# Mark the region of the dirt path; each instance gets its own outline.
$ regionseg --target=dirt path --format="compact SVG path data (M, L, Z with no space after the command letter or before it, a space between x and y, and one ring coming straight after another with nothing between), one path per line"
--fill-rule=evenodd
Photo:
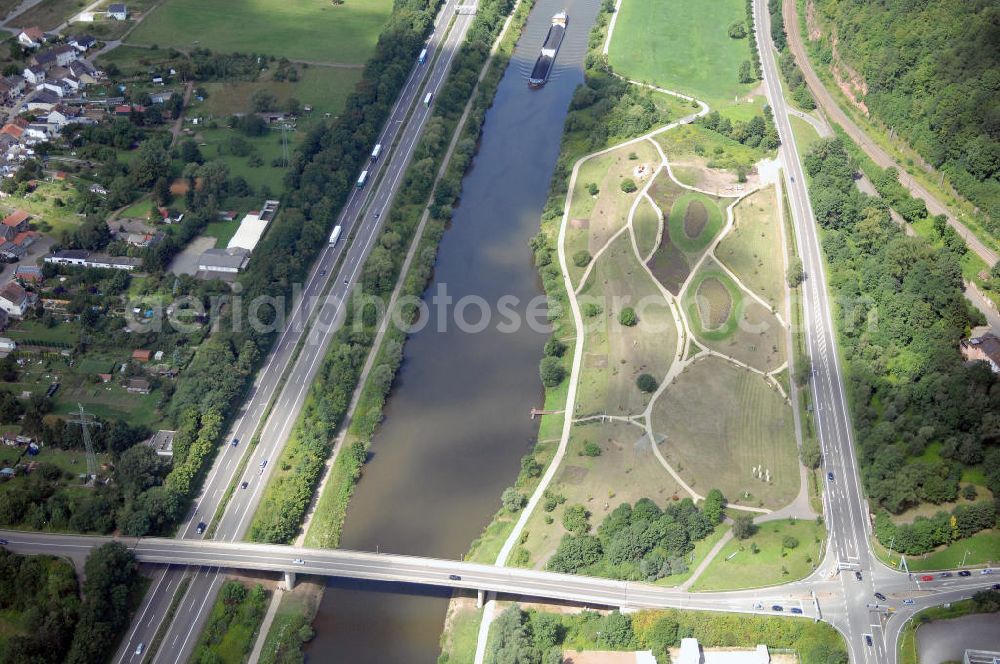
M785 0L783 4L783 14L788 44L818 105L832 121L840 125L844 130L879 167L884 168L892 166L897 168L901 184L909 190L913 196L923 199L930 215L946 214L949 224L966 242L970 249L983 259L990 266L994 265L1000 256L982 241L966 226L954 217L946 206L908 173L883 149L868 138L864 131L845 114L814 71L807 56L799 27L799 21L795 0Z
M183 94L183 103L180 111L171 129L171 147L175 146L182 131L185 112L188 106L193 89L193 81L188 81L185 86L185 90Z

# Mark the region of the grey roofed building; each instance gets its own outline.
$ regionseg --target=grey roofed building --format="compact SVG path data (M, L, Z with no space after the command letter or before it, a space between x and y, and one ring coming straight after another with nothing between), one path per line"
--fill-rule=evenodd
M202 253L198 261L198 270L209 272L226 272L233 273L238 272L245 267L249 259L249 252L243 248L235 247L228 249L209 249Z

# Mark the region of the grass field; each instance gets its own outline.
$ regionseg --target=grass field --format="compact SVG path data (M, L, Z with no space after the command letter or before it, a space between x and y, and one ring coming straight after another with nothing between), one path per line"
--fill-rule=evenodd
M565 530L560 521L566 505L583 504L592 514L590 521L593 526L599 524L608 513L623 502L632 503L645 496L664 506L674 496L684 497L684 493L655 457L647 437L640 427L631 424L610 422L574 425L566 455L550 486L550 492L565 497L565 502L550 513L538 508L531 516L524 530L529 534L523 545L529 552L529 567L541 569L556 548ZM597 456L585 456L583 452L585 441L597 444L602 452ZM551 516L553 523L545 524L545 516Z
M637 389L636 380L641 373L650 373L659 381L667 372L677 350L677 329L669 306L636 259L630 238L624 235L618 237L598 259L580 296L581 303L595 302L602 307L602 312L584 321L587 328L584 352L584 370L580 376L575 416L583 416L603 413L613 415L637 414L645 408L650 395ZM630 328L618 322L619 313L626 307L633 307L638 315L638 323Z
M716 486L724 492L730 503L775 508L785 505L796 496L799 486L798 459L790 408L775 389L760 376L717 358L705 358L686 368L657 401L653 411L653 426L663 455L696 491L703 493ZM751 470L756 464L770 470L771 482L766 483L754 477Z
M351 64L362 64L370 55L392 7L391 0L348 0L342 5L310 0L258 0L248 3L237 0L215 0L207 3L200 0L167 0L143 21L129 37L128 41L134 44L168 46L180 48L207 47L219 52L252 52L299 60Z
M218 159L226 163L232 176L243 176L251 186L257 189L265 185L273 191L280 191L285 170L282 166L272 166L272 160L283 157L280 131L272 131L261 137L247 137L234 130L225 128L199 130L195 140L200 144L200 149L206 160ZM240 137L250 143L263 162L261 166L254 167L249 164L249 157L235 155L226 149L227 142L234 137ZM289 155L294 150L294 146L289 144Z
M758 524L758 532L746 540L733 539L725 545L693 585L692 589L698 591L732 590L767 586L785 583L806 577L814 570L820 559L821 545L826 535L826 528L813 521L796 520L783 520ZM785 548L783 544L786 537L793 537L799 543L793 548ZM753 554L752 545L756 545L758 552Z
M458 607L451 606L445 621L445 629L442 635L442 652L448 655L447 660L439 659L439 661L446 661L450 664L473 664L478 637L478 630L482 619L483 611L464 603Z
M806 121L798 117L789 115L789 118L795 142L796 149L801 159L807 154L812 144L819 140L820 136L812 126Z
M747 40L734 40L727 35L727 27L734 22L745 22L745 9L742 0L709 0L697 4L679 0L623 0L610 45L609 59L616 71L630 78L690 94L716 106L731 103L735 96L745 94L752 86L738 83L738 66L751 55Z
M734 210L734 225L715 251L715 256L731 269L748 288L769 302L772 307L783 312L785 303L784 249L774 186L770 186L751 195L739 203Z
M203 85L208 94L203 103L194 102L191 113L203 112L220 116L251 111L252 107L251 96L256 90L264 90L273 94L278 101L279 107L283 107L288 99L294 97L304 105L312 105L314 116L329 112L335 116L342 111L347 98L361 78L362 70L313 66L299 69L299 80L295 82L271 80L263 75L261 80L249 82L210 82Z
M765 155L764 151L746 146L718 133L697 125L689 124L658 134L655 138L670 158L688 155L696 155L708 159L708 166L714 168L735 169L738 165L748 169Z
M586 249L593 257L627 222L629 210L638 195L638 191L629 193L622 191L621 184L625 178L631 178L640 189L644 183L633 176L634 169L641 164L652 166L659 164L659 158L651 142L644 141L638 144L619 149L584 163L578 175L570 209L570 223L567 231L565 244L567 256L571 258L576 252ZM571 259L569 268L573 282L577 284L586 267L577 267ZM600 191L593 197L586 188L591 184L596 184ZM636 158L630 159L633 154Z
M684 294L683 306L695 334L700 339L710 341L719 341L730 337L737 329L739 319L745 308L743 302L744 294L730 278L711 261L705 261L698 273L689 283ZM720 317L723 311L727 314L725 318Z
M240 219L237 218L231 221L220 221L208 223L202 235L216 238L216 248L225 248L229 241L235 233L240 224Z
M636 243L641 257L646 257L655 249L657 237L661 227L661 221L660 216L647 198L639 203L633 218L633 230L636 237Z
M77 195L73 185L70 181L54 182L44 181L39 183L37 189L22 198L12 196L4 201L3 209L21 208L31 213L33 219L29 222L43 232L58 234L64 231L72 231L82 223L83 218L77 215L74 203Z
M926 571L954 569L963 565L997 565L1000 561L1000 530L993 529L979 532L968 538L958 541L951 545L921 556L906 556L907 567L912 571ZM873 548L880 559L894 567L898 566L900 557L895 551L890 558L887 550L873 539Z

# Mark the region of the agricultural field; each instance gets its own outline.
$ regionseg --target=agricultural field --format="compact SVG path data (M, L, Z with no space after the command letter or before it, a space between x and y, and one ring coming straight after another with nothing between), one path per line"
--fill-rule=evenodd
M208 3L198 0L167 0L134 29L127 43L185 49L204 47L220 52L260 53L297 60L346 65L361 65L370 56L392 7L391 0L370 0L340 4L309 2L305 0L260 0L250 4L236 0L214 0Z
M733 539L725 545L693 585L692 589L698 591L733 590L781 584L801 579L811 574L822 557L821 546L826 537L826 528L814 521L800 520L781 520L759 523L755 534L745 540Z
M750 54L747 39L731 39L726 31L731 23L746 21L745 3L740 0L711 0L699 3L691 3L680 0L623 0L609 48L609 60L616 71L629 78L689 94L717 107L733 102L734 97L746 94L753 86L739 83L738 69L741 62L748 59Z
M53 30L82 8L79 0L44 0L8 21L13 26L37 26L44 31Z
M703 493L714 487L722 490L731 504L770 508L780 507L791 501L799 491L798 458L790 406L773 385L757 374L716 357L706 357L689 364L655 403L652 414L654 432L664 457L694 490ZM755 477L752 470L757 465L770 472L770 482Z

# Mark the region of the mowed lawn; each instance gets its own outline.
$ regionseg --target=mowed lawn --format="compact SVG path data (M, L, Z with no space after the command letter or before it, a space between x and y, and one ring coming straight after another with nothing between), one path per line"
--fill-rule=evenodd
M757 533L745 540L733 539L725 545L702 575L693 584L693 590L731 590L776 585L804 578L813 571L820 558L820 546L825 537L825 527L812 521L798 521L782 520L758 524ZM797 544L791 548L785 548L784 543L793 544L784 538L793 538ZM755 553L752 545L757 545Z
M728 25L745 19L745 8L743 0L705 0L701 2L689 2L685 0L623 0L610 45L609 59L615 70L629 78L688 93L715 106L732 102L735 96L745 93L753 86L738 83L738 68L741 62L750 58L748 39L734 40L727 35Z
M128 38L129 43L187 48L198 46L221 52L250 52L300 60L348 64L363 64L371 54L392 7L392 0L348 0L341 5L315 0L167 0L164 4L153 11Z
M252 108L252 96L255 91L264 90L273 94L278 102L278 107L282 109L289 98L297 98L302 105L312 106L314 114L330 113L337 116L343 109L347 98L361 79L362 70L312 66L299 70L299 80L295 82L268 80L269 76L260 76L262 80L242 82L231 81L223 82L210 82L203 85L209 95L204 102L193 107L199 111L221 116L250 112Z
M662 453L684 479L702 496L713 488L720 488L730 503L775 509L788 504L799 491L798 457L794 435L791 409L778 392L759 375L738 367L727 361L711 357L698 361L686 368L659 398L653 409L653 427ZM755 477L752 468L759 465L770 471L770 483Z

